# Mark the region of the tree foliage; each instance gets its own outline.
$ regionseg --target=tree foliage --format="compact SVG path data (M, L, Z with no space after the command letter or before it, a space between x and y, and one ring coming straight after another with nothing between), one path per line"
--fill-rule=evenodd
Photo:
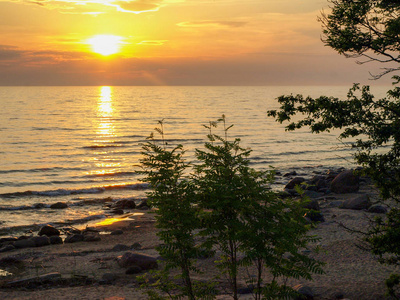
M323 30L324 36L323 40L325 44L347 57L351 57L362 58L357 62L361 64L373 61L389 64L391 66L383 68L382 72L372 76L377 79L386 74L400 69L392 64L400 63L400 2L396 0L331 0L331 11L327 14L323 13L320 19L323 25Z
M286 130L294 130L304 127L309 127L314 134L335 129L340 131L339 138L343 139L350 138L350 144L355 150L354 160L363 167L363 172L372 178L379 189L382 198L391 208L385 218L376 218L372 225L364 234L364 239L373 253L379 256L381 262L398 265L400 261L400 216L398 207L400 200L400 89L398 85L400 77L394 76L394 87L387 92L387 96L381 99L377 99L372 95L368 86L360 87L357 83L350 90L345 100L332 97L322 96L317 98L305 97L298 95L281 96L277 99L281 106L279 110L270 110L267 115L274 117L279 123L288 122ZM349 57L360 57L365 59L358 63L364 63L374 61L396 66L384 68L380 74L372 76L377 79L388 73L400 70L397 64L400 63L400 2L392 0L367 0L363 1L331 0L332 8L329 14L323 14L320 19L323 24L324 42L339 53ZM393 274L386 282L390 295L395 296L400 276ZM301 115L300 120L292 121L294 115Z

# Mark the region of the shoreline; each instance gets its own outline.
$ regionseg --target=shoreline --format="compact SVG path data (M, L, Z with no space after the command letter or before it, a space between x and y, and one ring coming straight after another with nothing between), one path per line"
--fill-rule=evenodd
M138 284L133 274L125 274L126 270L118 265L117 258L128 251L136 251L154 257L159 257L155 247L160 243L156 235L155 221L153 211L131 210L139 215L124 218L114 223L88 226L102 232L100 241L70 243L33 248L16 249L9 252L0 253L0 269L14 274L7 276L0 276L0 299L36 299L40 298L61 299L148 299L138 288ZM324 267L326 274L313 276L314 281L296 280L288 280L291 286L302 284L311 288L315 296L314 299L358 299L373 300L386 299L384 281L396 267L380 265L376 258L369 253L357 248L358 238L343 228L340 224L356 229L365 229L368 224L368 218L376 214L362 210L342 209L337 206L338 202L366 195L373 199L378 194L368 181L362 181L359 192L340 194L331 193L317 199L325 221L317 224L311 232L321 238L318 244L323 251L312 256L326 263ZM46 285L30 286L6 285L11 281L35 277L50 273L59 273L64 280ZM17 258L24 267L8 266L4 265L4 258ZM213 263L208 259L200 259L199 263L201 267L206 267ZM216 271L211 269L204 275L208 278L214 276ZM251 294L242 294L240 299L251 299ZM218 299L229 299L229 295L221 294ZM112 280L104 282L106 276L112 276ZM73 278L74 274L81 276L79 280ZM224 287L226 283L221 281L219 286ZM245 283L241 281L241 285L245 288Z

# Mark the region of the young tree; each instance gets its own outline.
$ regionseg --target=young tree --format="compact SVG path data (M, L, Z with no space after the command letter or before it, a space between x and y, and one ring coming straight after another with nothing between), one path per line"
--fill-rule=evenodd
M377 218L375 223L365 234L364 240L368 243L373 253L378 255L382 262L400 265L400 246L398 242L400 238L400 215L398 205L400 201L400 88L396 86L387 92L387 97L380 99L375 99L371 93L368 86L361 87L355 83L345 100L323 96L315 99L301 95L280 96L277 101L281 104L280 111L272 110L268 112L269 116L275 117L278 122L291 122L286 126L286 130L294 130L303 127L308 127L315 133L337 129L341 130L340 138L353 138L352 146L356 151L354 157L356 162L362 166L365 174L370 176L374 181L379 189L383 200L394 205L385 218ZM374 61L393 64L397 66L385 68L383 72L372 77L379 78L388 73L400 70L396 64L400 62L400 2L396 0L368 0L362 1L332 0L333 7L329 15L323 14L321 18L324 27L325 43L340 53L350 57L362 57L366 59L358 63ZM387 282L390 293L394 295L394 288L400 281L400 275L393 275ZM292 117L299 114L304 117L298 121L292 122ZM400 82L400 76L393 76L395 86Z
M283 299L293 294L293 290L278 280L290 277L311 279L311 273L322 273L321 263L299 253L299 248L305 248L310 241L316 241L313 237L307 235L308 227L303 216L305 211L301 203L284 201L268 188L273 179L272 172L259 172L249 167L249 157L251 150L242 148L239 139L229 140L228 132L231 127L226 125L225 115L216 122L210 122L209 126L204 126L209 130L208 139L203 150L196 149L196 155L200 163L196 168L195 184L198 188L199 206L204 212L203 219L203 224L205 228L202 233L206 237L208 246L216 246L221 254L218 265L222 271L228 274L234 299L238 299L238 277L239 267L244 266L255 265L257 272L255 281L252 279L248 282L254 286L255 299ZM216 135L211 130L221 122L223 126L223 136ZM273 274L273 281L264 283L263 277L267 271Z
M197 271L195 267L195 260L199 254L199 250L195 246L194 236L193 231L199 228L198 209L191 204L194 198L194 191L192 183L184 177L184 172L190 165L183 159L184 151L181 144L168 150L164 135L163 121L159 121L160 127L155 129L162 137L157 141L151 133L149 141L142 146L143 150L142 152L143 158L140 160L142 169L139 173L146 176L141 180L147 182L151 185L152 190L147 193L150 205L158 209L156 216L157 226L160 230L158 235L164 244L160 245L157 249L165 261L165 270L159 274L160 283L159 288L164 292L169 292L173 289L181 291L181 294L175 294L173 298L177 298L186 296L190 299L195 299L198 291L196 291L190 275L192 271ZM184 285L176 284L168 280L169 271L178 267L181 271L181 278Z

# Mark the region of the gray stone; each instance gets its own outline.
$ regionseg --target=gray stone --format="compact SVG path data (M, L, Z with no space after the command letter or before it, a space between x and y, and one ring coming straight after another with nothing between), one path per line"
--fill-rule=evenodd
M12 256L8 256L0 259L0 266L3 267L10 267L23 264L23 260L22 260L19 258Z
M29 239L24 239L20 240L13 242L13 246L18 249L23 248L36 247L35 242L33 240Z
M45 235L50 237L51 236L58 236L60 235L60 231L54 227L50 225L46 224L48 225L43 226L39 231L38 235L40 236Z
M359 176L355 175L353 170L347 170L342 172L335 177L331 183L330 188L332 192L339 194L351 193L356 192L359 190Z
M345 201L343 203L339 208L356 210L368 209L371 205L368 195L362 195L354 198L348 199Z
M68 205L64 202L58 202L56 203L55 203L51 205L50 206L51 209L64 209L68 207Z
M112 235L122 235L124 232L121 230L116 230L114 231L113 231L109 234Z
M5 252L7 252L15 249L15 247L11 244L7 244L9 245L6 245L0 248L0 253Z
M323 193L318 192L316 191L310 190L306 190L303 195L308 197L311 198L319 198L323 196Z
M84 240L84 236L81 234L73 234L75 235L70 235L65 238L64 243L71 243L80 242Z
M50 236L49 239L50 239L50 243L53 244L63 244L63 241L61 237L59 236Z
M138 266L130 266L132 267L128 267L125 273L126 274L137 274L141 272L143 270Z
M121 200L118 200L113 206L113 208L124 209L134 209L136 206L136 204L134 200L130 199L125 199Z
M102 281L107 283L111 283L117 280L119 276L117 275L119 274L111 273L106 273L102 275L102 279L101 279Z
M131 249L132 248L126 245L120 244L115 245L112 249L112 251L126 251Z
M39 276L22 279L6 283L8 284L6 285L12 285L10 286L17 285L22 285L27 284L31 282L50 281L56 281L60 279L61 279L61 274L57 272L53 272L53 273L44 274Z
M286 189L290 190L295 188L296 185L300 185L301 184L306 180L302 177L296 177L289 181L289 183L285 186L285 190Z
M292 288L300 294L299 296L294 299L296 300L310 300L314 299L314 294L310 287L306 286L304 286L300 284Z
M126 268L133 266L137 266L144 270L154 269L158 268L157 260L154 257L143 254L142 254L135 252L127 252L123 255L118 257L118 263L121 267Z
M88 242L94 242L101 241L101 237L97 234L86 234L88 235L84 235L84 237L83 241Z
M381 205L376 204L374 205L373 205L368 208L368 212L373 213L386 214L388 210L387 209L387 208Z
M34 243L36 247L39 247L49 245L51 244L48 236L35 236L37 237L32 237L31 239Z

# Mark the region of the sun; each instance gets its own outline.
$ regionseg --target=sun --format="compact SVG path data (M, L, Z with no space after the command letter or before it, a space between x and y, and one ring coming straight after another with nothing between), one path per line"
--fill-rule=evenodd
M111 35L97 35L87 40L87 44L91 45L93 52L106 56L118 53L120 50L123 38L119 36Z

